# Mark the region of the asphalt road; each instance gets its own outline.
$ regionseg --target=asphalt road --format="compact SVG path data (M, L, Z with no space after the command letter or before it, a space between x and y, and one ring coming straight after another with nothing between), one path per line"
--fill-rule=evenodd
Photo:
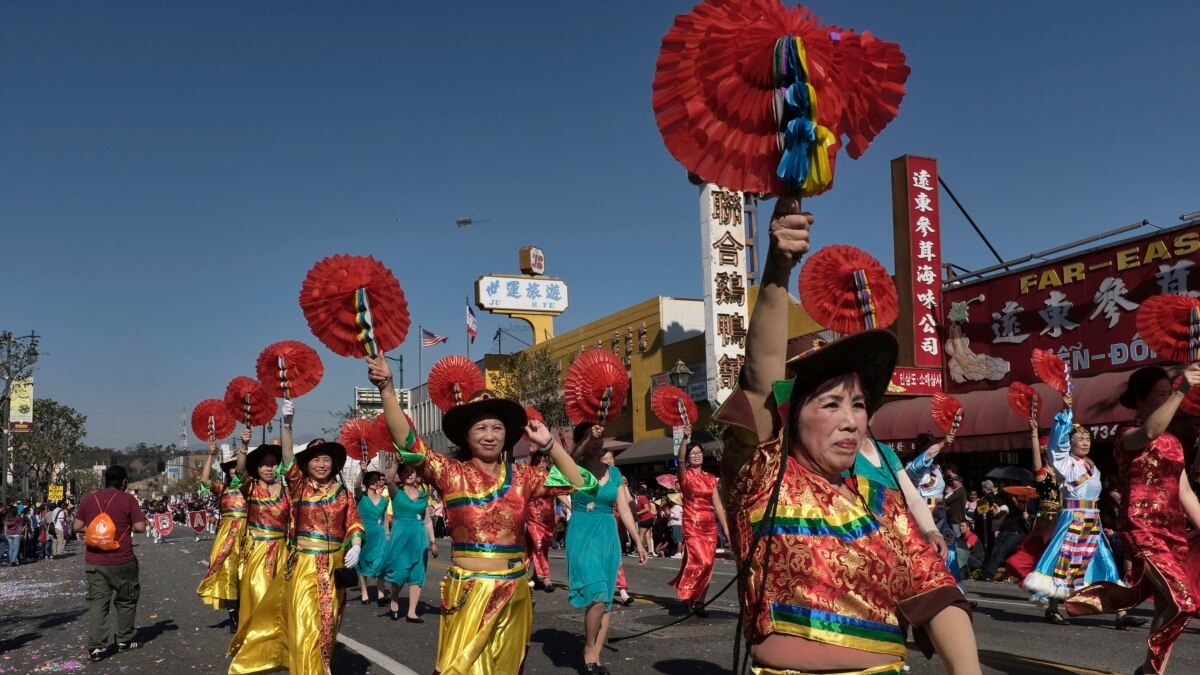
M205 569L210 540L206 534L199 543L178 531L158 546L139 535L134 542L141 561L142 594L138 613L139 637L146 647L92 664L85 658L86 608L83 600L82 557L73 543L64 558L0 570L0 674L56 672L119 673L224 673L228 662L224 654L229 637L225 616L202 605L193 593ZM1011 584L968 583L970 599L976 601L975 626L985 673L1129 673L1141 661L1147 629L1115 631L1109 618L1079 619L1067 628L1044 623L1041 608L1025 600L1025 593ZM421 609L428 620L424 625L390 621L386 608L359 605L357 591L352 591L332 671L337 674L430 673L434 662L437 634L437 586L446 561L432 561ZM727 674L730 670L737 612L732 589L714 603L709 619L693 618L651 634L610 645L602 660L614 673ZM551 593L535 592L536 614L526 673L575 673L581 661L582 613L569 606L564 589ZM644 568L626 557L626 571L636 602L629 607L615 606L610 637L619 638L664 625L685 615L667 583L677 571L679 560L652 559ZM1196 624L1179 639L1169 668L1170 673L1200 673L1200 624ZM913 675L944 672L940 662L910 651L908 663ZM719 561L713 589L732 579L733 564ZM559 582L565 581L561 551L552 552L552 566ZM1149 617L1148 605L1134 613Z

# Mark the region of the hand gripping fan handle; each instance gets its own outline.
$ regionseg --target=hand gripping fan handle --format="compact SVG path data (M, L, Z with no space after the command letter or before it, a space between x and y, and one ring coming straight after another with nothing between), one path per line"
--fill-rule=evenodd
M785 216L792 215L799 215L803 213L802 206L802 199L800 191L797 190L793 192L782 194L777 198L772 217L772 220Z
M355 319L359 332L358 337L366 352L367 356L372 357L377 356L377 347L373 332L373 321L370 310L367 288L358 288L355 294Z

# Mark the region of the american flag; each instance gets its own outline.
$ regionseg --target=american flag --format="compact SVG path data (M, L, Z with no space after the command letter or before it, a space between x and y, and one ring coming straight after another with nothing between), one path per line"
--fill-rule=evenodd
M438 335L426 329L422 328L421 331L421 346L424 348L429 348L448 341L448 337L444 336Z
M478 331L478 327L475 315L469 304L466 304L466 330L470 339L470 343L474 343Z

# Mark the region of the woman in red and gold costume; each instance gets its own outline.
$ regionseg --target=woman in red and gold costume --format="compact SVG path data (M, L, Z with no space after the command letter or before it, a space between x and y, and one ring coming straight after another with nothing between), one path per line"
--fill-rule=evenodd
M240 489L241 481L236 471L237 457L221 462L220 467L224 481L210 481L211 470L217 446L213 441L209 447L209 456L200 476L201 492L210 491L219 499L220 523L211 548L209 567L197 590L202 601L214 609L228 609L231 633L236 631L238 619L238 605L240 574L241 551L246 525L246 500ZM243 445L248 442L249 430L243 433Z
M528 420L523 405L493 396L489 391L460 392L465 403L445 407L442 426L449 440L463 452L464 460L451 459L428 448L405 416L396 397L391 371L382 354L368 360L368 378L380 389L385 419L393 440L405 463L416 466L422 477L443 493L452 542L451 567L441 584L441 614L436 672L442 675L507 675L521 672L532 629L532 597L526 580L524 533L529 500L569 492L574 488L596 489L596 479L589 474L589 484L572 459L543 424ZM551 472L503 460L525 430L537 450L547 453L555 467Z
M678 464L678 482L683 500L683 524L684 549L681 567L677 575L669 584L676 589L679 599L683 600L687 609L701 617L707 616L704 606L706 593L712 578L718 538L717 529L718 522L723 531L729 533L725 511L717 490L717 477L703 470L704 452L699 444L690 443L690 427L685 427L685 435L679 447Z
M1184 372L1177 389L1173 387L1167 372L1160 367L1146 367L1132 373L1119 402L1137 413L1134 420L1118 429L1114 454L1118 469L1121 514L1117 524L1133 562L1132 586L1126 587L1104 581L1086 587L1067 597L1067 612L1073 616L1105 613L1132 608L1153 596L1155 612L1150 631L1146 658L1136 673L1163 673L1174 643L1197 612L1197 603L1188 584L1186 565L1188 550L1186 527L1188 521L1200 529L1200 503L1190 485L1181 442L1166 429L1189 390L1200 383L1200 363L1193 363Z
M532 587L550 592L554 590L548 558L549 549L553 542L556 525L555 508L555 496L547 495L529 500L525 534L526 558L532 562ZM545 453L535 452L530 456L529 465L534 468L545 471L549 471L549 458Z
M770 246L747 338L747 358L737 387L715 416L728 426L722 464L721 496L731 517L731 538L737 555L742 616L753 674L766 675L789 673L902 674L907 626L913 626L917 644L930 655L930 638L950 674L973 675L981 672L967 601L935 550L925 541L899 493L862 477L842 478L854 465L870 413L879 406L899 353L895 336L883 330L868 330L801 353L787 353L788 287L792 270L807 249L811 214L799 214L796 199L780 198L770 226Z

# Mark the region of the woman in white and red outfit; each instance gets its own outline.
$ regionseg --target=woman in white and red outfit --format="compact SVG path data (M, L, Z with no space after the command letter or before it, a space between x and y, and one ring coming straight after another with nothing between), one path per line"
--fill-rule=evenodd
M527 508L525 535L526 557L532 564L532 573L531 586L550 592L554 590L548 558L548 552L553 541L556 527L555 497L550 495L530 499ZM530 457L529 463L531 467L548 471L550 466L549 457L545 453L535 452Z
M724 508L717 490L717 477L703 470L703 451L699 444L690 444L690 427L685 427L685 436L680 446L678 467L679 489L683 496L683 518L682 527L684 539L683 561L679 573L670 583L690 611L701 617L708 616L703 606L706 593L712 577L718 540L716 527L718 522L724 531L728 532Z

